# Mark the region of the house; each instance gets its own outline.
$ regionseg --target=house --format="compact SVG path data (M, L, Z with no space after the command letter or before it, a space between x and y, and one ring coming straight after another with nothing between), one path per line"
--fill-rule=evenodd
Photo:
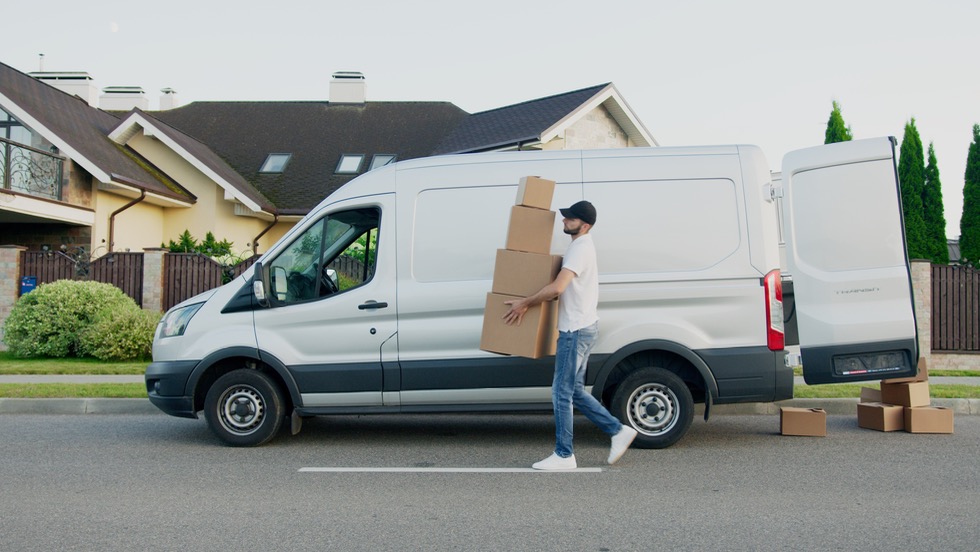
M524 149L578 149L658 145L611 82L470 115L450 102L368 102L364 75L354 72L334 73L327 101L197 102L178 107L174 90L164 88L160 111L151 111L140 87L107 87L97 99L95 86L87 73L23 73L0 62L0 172L0 243L36 249L85 246L96 256L109 251L141 251L174 240L186 230L199 239L211 231L218 240L228 239L241 254L261 253L326 196L361 173L395 161L434 155Z

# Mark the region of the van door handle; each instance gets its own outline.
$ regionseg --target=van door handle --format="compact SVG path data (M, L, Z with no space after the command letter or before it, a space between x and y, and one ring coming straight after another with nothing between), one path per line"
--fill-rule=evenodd
M358 310L378 309L385 308L389 305L387 302L379 302L372 300L370 300L358 306Z

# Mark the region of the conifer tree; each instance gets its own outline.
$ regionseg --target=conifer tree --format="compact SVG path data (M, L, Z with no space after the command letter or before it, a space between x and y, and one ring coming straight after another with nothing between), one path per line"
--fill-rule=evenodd
M928 149L928 158L924 176L924 186L922 194L923 215L927 236L929 254L928 258L934 263L941 264L948 264L949 260L946 236L946 223L944 212L942 192L939 171L934 149L934 144L930 142Z
M852 136L850 127L846 126L842 116L839 103L833 100L832 104L833 108L828 121L825 133L825 144L827 144L852 140Z
M959 240L961 256L961 262L971 265L975 268L980 268L980 125L974 123L973 130L973 140L969 148L964 179L963 198L963 210L960 225L960 236Z
M906 233L908 256L913 259L929 259L929 252L922 203L922 192L924 187L925 171L922 144L915 123L914 117L906 124L900 150L900 156L898 169Z

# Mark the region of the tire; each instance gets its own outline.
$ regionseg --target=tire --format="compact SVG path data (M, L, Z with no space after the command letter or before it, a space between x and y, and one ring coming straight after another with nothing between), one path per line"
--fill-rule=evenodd
M205 417L211 431L227 445L241 447L259 446L269 441L278 433L284 418L284 400L280 390L273 380L263 373L250 369L239 369L222 376L209 388L205 401Z
M663 449L671 446L686 434L693 419L694 405L690 391L683 381L674 373L661 368L647 367L634 372L618 385L612 399L613 413L622 421L637 430L638 434L632 445L641 448Z

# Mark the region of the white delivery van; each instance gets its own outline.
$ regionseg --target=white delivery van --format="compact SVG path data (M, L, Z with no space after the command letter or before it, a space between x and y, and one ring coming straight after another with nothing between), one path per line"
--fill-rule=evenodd
M520 177L536 175L557 181L553 209L587 198L597 207L598 221L592 232L600 265L600 332L585 379L593 394L624 422L639 430L638 447L667 447L685 435L693 418L694 403L705 403L706 420L712 404L776 401L793 397L793 358L785 351L780 261L780 235L795 285L795 309L803 366L808 383L850 382L915 374L918 350L892 138L882 138L816 147L786 155L777 186L761 150L752 146L513 152L433 157L402 162L366 173L329 196L256 262L253 272L171 308L158 327L145 379L150 400L168 414L194 418L202 411L213 432L229 445L259 445L274 437L285 420L297 432L302 418L319 414L550 410L553 357L534 360L479 351L484 303L491 284L496 250L503 247ZM552 253L561 255L569 242L556 219ZM780 228L776 200L781 201L786 223Z

